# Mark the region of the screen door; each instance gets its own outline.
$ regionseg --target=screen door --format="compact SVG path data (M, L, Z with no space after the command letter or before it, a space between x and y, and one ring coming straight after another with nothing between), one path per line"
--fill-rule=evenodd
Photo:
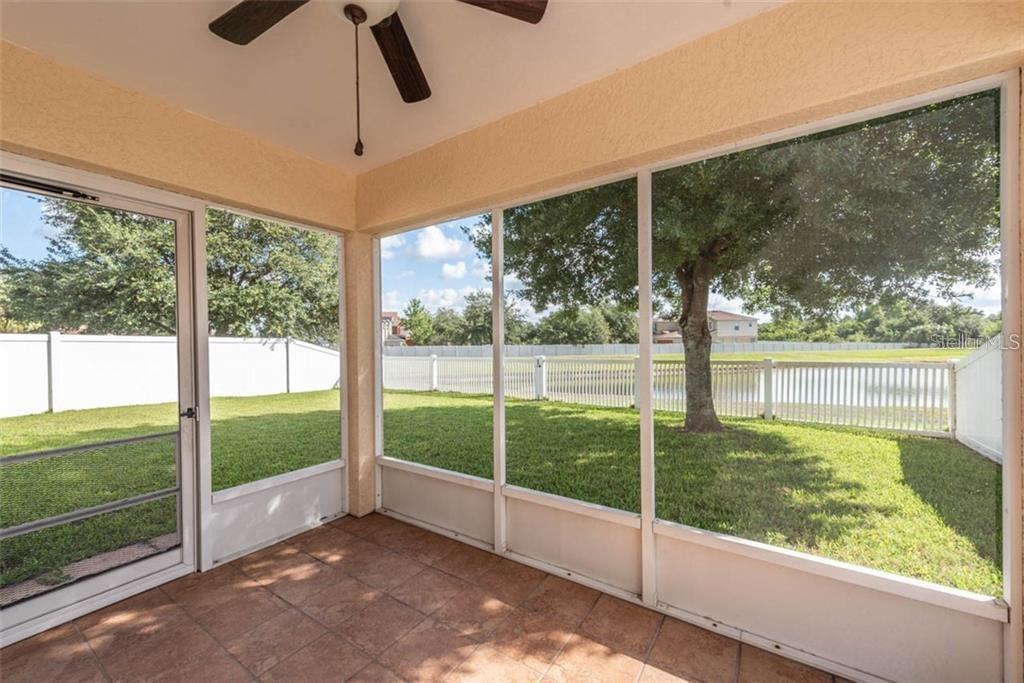
M0 602L6 627L117 589L168 567L193 563L191 478L194 436L189 214L122 198L107 197L4 175L0 221L0 568Z

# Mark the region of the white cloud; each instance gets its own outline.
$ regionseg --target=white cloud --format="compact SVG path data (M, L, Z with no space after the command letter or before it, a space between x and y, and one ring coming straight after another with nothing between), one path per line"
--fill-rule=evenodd
M472 269L473 275L479 278L484 279L491 274L490 265L482 259L476 258L473 264Z
M537 322L546 314L550 313L554 309L550 309L543 312L538 312L530 302L520 297L511 298L511 306L516 310L523 314L527 320L533 323Z
M404 306L399 293L397 290L391 290L384 293L382 297L382 308L392 310L400 309Z
M445 236L444 232L437 226L430 226L419 231L415 248L415 253L419 258L436 260L456 257L462 254L464 243L458 239Z
M399 249L406 244L406 239L404 235L399 234L383 238L380 243L380 255L383 260L388 260L396 256Z
M459 292L452 288L432 289L420 290L418 297L423 303L426 308L431 311L435 311L439 308L444 307L453 307L462 300Z
M445 263L442 265L441 274L442 278L446 280L454 280L464 278L467 270L465 262L461 261L455 263Z

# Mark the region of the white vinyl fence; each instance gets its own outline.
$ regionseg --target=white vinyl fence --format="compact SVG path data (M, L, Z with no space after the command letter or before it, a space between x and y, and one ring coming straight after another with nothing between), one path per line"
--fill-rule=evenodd
M977 435L999 433L986 424L999 414L999 392L990 388L1002 369L997 363L910 362L885 363L765 361L713 361L712 389L717 410L722 416L773 419L894 430L934 436L955 436L990 458L999 460L1000 444ZM606 407L636 407L636 359L630 357L608 358L538 357L506 357L505 378L506 396L529 400L548 400ZM384 389L432 391L487 395L492 392L491 359L467 357L383 357ZM654 410L681 412L685 409L686 391L683 361L654 362ZM994 406L964 397L965 390L973 397L984 395L996 397ZM963 423L974 437L962 438L957 425ZM974 441L984 444L986 449L976 448Z
M176 339L171 337L53 334L0 334L0 417L80 409L170 402L177 399L177 372ZM214 337L210 339L211 394L215 396L246 396L318 390L339 387L340 359L337 351L295 340L280 338L251 339Z
M955 411L957 416L955 437L964 444L994 460L1001 461L1002 445L1002 337L998 336L957 363L955 377Z
M997 339L958 363L889 363L761 361L713 361L713 394L718 411L722 416L773 419L886 429L954 437L991 459L1001 459L1001 356ZM66 410L168 402L176 399L176 341L169 337L67 335L51 334L0 334L0 417ZM291 339L210 338L211 393L215 396L248 396L327 389L339 387L339 352ZM628 356L595 357L535 355L506 357L506 396L528 400L548 400L606 407L630 408L636 406L636 357ZM399 356L388 353L383 356L383 387L389 389L491 395L491 355ZM667 360L654 363L654 409L661 411L684 411L686 391L683 360Z

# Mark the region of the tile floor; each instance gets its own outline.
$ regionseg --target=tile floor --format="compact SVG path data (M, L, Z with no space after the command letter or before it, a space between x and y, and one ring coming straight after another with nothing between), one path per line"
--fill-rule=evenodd
M364 518L345 518L203 574L185 577L4 649L0 655L4 683L20 681L434 681L643 681L768 682L785 681L840 683L833 676L528 567L374 513Z

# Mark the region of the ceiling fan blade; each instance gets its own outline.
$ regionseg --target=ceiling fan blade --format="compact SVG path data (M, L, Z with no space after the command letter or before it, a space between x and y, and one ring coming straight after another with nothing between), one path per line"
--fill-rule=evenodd
M261 35L287 16L305 4L309 0L244 0L209 24L209 29L218 36L230 42L240 45L246 45Z
M374 36L401 96L406 103L413 103L427 99L432 94L418 60L397 12L370 28Z
M492 11L533 24L539 23L543 17L548 3L547 0L458 0L461 2Z

